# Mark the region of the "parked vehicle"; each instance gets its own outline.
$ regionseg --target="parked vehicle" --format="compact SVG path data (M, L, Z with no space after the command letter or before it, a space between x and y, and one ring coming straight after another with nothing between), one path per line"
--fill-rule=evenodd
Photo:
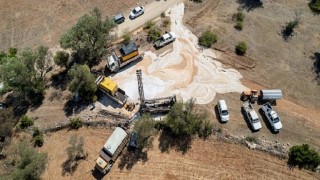
M171 42L175 41L176 37L174 33L172 32L168 32L166 33L156 40L155 44L154 44L156 48L159 48L164 46L170 43Z
M115 83L115 82L108 78L103 76L99 76L96 80L95 82L100 90L103 92L113 100L122 105L124 105L126 102L128 98L128 97L125 93L125 91L117 87L119 86Z
M134 19L142 15L143 13L144 15L144 7L142 6L138 6L134 8L131 12L129 17L130 19Z
M116 51L112 51L111 56L110 55L107 59L107 68L112 72L117 72L123 67L129 64L129 63L143 59L144 53L140 53L136 44L132 42L131 42L126 45L123 45L120 49Z
M246 117L250 123L251 126L254 131L257 131L261 129L261 127L262 127L257 114L253 107L253 106L250 102L246 101L245 103L244 101L242 108L246 116Z
M229 119L229 114L227 106L225 100L219 100L217 106L220 118L222 122L227 122Z
M249 100L252 104L253 103L258 100L258 94L257 92L259 91L255 90L247 90L242 92L240 97L241 101L245 101Z
M138 148L138 141L139 137L138 133L133 131L133 132L130 133L130 135L129 148L135 149Z
M273 131L275 132L279 132L282 128L282 124L278 115L275 110L274 110L269 102L264 104L263 104L261 108L261 110L269 122Z
M273 89L271 90L260 90L260 99L263 100L274 100L283 98L283 95L281 90L279 89Z
M118 24L120 24L124 22L125 20L125 16L124 18L123 14L118 14L114 16L114 22Z
M97 157L95 168L101 172L101 173L106 174L112 167L117 158L126 146L129 140L129 136L125 130L119 127L116 127L115 129L104 145L102 149L100 151L98 158Z

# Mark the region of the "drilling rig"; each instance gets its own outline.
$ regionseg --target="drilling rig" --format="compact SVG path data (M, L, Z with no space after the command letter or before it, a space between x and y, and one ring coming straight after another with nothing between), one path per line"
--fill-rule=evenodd
M142 79L142 74L141 70L136 70L137 79L138 83L138 88L140 99L140 111L139 109L140 114L142 114L146 112L149 113L154 114L161 113L165 113L169 112L176 101L176 95L172 95L172 96L158 98L150 99L145 99L144 94L143 84Z

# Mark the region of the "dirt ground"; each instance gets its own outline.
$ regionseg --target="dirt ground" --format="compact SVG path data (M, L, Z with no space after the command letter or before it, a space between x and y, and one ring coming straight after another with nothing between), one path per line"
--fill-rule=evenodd
M30 1L10 0L4 0L0 2L0 16L2 20L0 24L0 39L1 43L0 47L0 51L4 51L12 47L21 48L37 46L41 44L51 47L55 46L59 44L59 40L62 34L76 23L79 17L97 7L101 10L103 16L112 16L118 13L128 13L135 4L145 5L153 0L121 0L115 1L97 0L93 1L83 0L68 0L70 1L60 0L53 1L49 0L34 0Z
M199 35L205 29L209 27L218 35L218 41L213 47L224 51L215 51L219 56L220 61L226 66L238 69L243 76L242 83L246 86L253 89L258 89L281 88L284 94L285 99L278 101L276 108L280 116L284 126L283 131L278 134L272 134L268 128L263 127L260 132L253 134L263 139L269 139L273 141L281 141L285 144L294 144L309 143L320 149L320 145L318 140L320 137L319 125L320 115L318 109L320 106L318 93L320 92L320 87L315 80L315 75L312 69L314 61L309 58L316 52L319 51L319 34L320 24L316 23L318 17L311 13L306 2L301 0L267 1L262 8L258 8L248 11L244 9L245 18L243 31L238 31L233 28L234 24L232 17L233 13L237 12L239 5L236 1L228 0L224 1L214 0L204 0L203 4L197 4L186 2L186 15L184 20L187 26L194 34ZM204 107L211 111L218 99L226 99L230 107L231 117L230 123L220 126L233 134L245 135L252 134L246 124L240 111L241 103L239 100L239 94L217 94L216 98L211 104ZM280 34L282 25L287 21L293 20L296 10L301 17L301 25L297 28L296 35L287 41L282 38ZM237 58L233 53L234 47L238 41L247 41L249 48L246 57ZM255 105L257 111L259 106ZM215 124L219 124L215 119Z
M320 178L319 174L297 169L291 169L287 166L286 161L279 159L261 152L249 150L248 148L241 146L222 142L213 138L206 141L197 139L193 142L192 147L188 152L182 155L182 153L171 149L168 153L161 153L158 147L158 138L155 138L153 149L148 151L148 160L143 163L139 161L129 170L125 168L122 171L119 167L120 159L119 157L112 169L103 179L231 179L254 179L258 176L264 179L315 179ZM39 150L48 153L49 160L48 167L42 177L45 179L95 179L91 171L95 164L95 160L100 149L113 130L109 130L96 128L82 128L76 131L71 131L63 130L49 135L45 135L45 145ZM68 146L68 142L71 135L76 135L84 137L85 142L84 149L88 154L87 160L81 160L73 176L68 175L62 176L62 163L66 160L67 156L65 150Z

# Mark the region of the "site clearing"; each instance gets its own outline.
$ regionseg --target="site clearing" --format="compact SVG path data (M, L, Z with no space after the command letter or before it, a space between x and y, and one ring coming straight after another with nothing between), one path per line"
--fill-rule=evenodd
M211 179L253 179L259 177L267 179L320 179L319 172L312 172L289 167L286 160L267 153L251 149L258 144L268 149L287 153L290 147L307 143L319 151L320 127L320 99L318 95L320 89L317 65L320 39L318 17L309 10L307 3L301 0L265 1L262 7L249 7L246 1L224 0L204 0L200 3L189 1L155 1L147 0L128 1L122 0L114 2L110 1L82 2L71 1L67 3L61 0L54 3L47 1L38 2L39 6L31 8L29 4L20 4L12 1L5 5L13 9L0 12L0 17L13 20L0 25L1 38L5 42L0 46L0 50L6 50L11 47L33 47L40 43L49 46L54 53L59 49L59 38L68 29L75 24L78 18L96 6L100 8L104 15L111 16L122 13L126 19L114 29L117 37L131 31L131 42L124 45L119 38L112 48L111 53L102 58L101 63L92 68L98 90L98 100L90 105L73 106L68 104L73 94L66 88L58 88L48 82L44 101L39 107L28 110L27 115L34 119L35 125L43 130L65 127L71 117L81 117L86 124L103 122L114 125L130 127L125 130L118 127L109 129L100 125L93 127L83 127L77 130L61 130L44 134L44 145L37 150L48 153L48 166L42 176L43 179ZM127 150L130 131L142 113L168 113L176 102L185 102L192 98L196 98L196 108L207 112L215 132L206 140L192 138L191 148L185 153L171 149L167 152L161 152L161 139L158 134L153 141L154 147L147 151L143 158L134 158ZM65 149L72 134L84 137L84 148L88 156L86 160L80 160L77 168L72 175L63 175L62 165L67 158ZM296 30L296 35L285 41L281 35L281 25L290 20L299 12L302 22ZM160 31L163 36L152 43L148 38L148 30L143 28L148 20L161 28L165 17L171 24ZM199 37L207 28L218 35L218 41L210 49L199 45ZM240 11L245 15L243 30L239 31L234 28L234 13ZM235 45L240 41L246 41L250 47L244 56L237 56L234 51ZM217 105L222 98L227 104L228 120L221 122ZM134 19L129 19L130 11L137 5L144 7L145 13ZM114 130L123 136L111 153L107 151L113 148L116 135L111 135ZM61 72L61 68L55 66L46 77L50 81L55 74ZM30 23L25 23L35 15L27 17L33 12L39 17ZM228 142L224 139L240 139L236 142ZM166 116L162 114L155 119L160 120ZM260 142L248 142L247 137ZM31 24L42 24L37 29ZM245 140L249 148L242 145ZM50 4L50 8L41 8Z

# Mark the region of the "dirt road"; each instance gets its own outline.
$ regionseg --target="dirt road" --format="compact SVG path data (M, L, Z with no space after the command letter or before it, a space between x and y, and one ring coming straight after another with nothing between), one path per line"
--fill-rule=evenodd
M131 20L129 18L129 13L125 14L124 15L126 19L125 22L119 25L116 32L119 38L120 37L124 31L128 31L130 32L135 30L142 26L149 20L151 20L155 18L165 11L170 7L178 3L183 1L181 0L173 0L167 1L162 0L158 1L154 1L143 8L145 8L145 11L143 15L135 19Z

